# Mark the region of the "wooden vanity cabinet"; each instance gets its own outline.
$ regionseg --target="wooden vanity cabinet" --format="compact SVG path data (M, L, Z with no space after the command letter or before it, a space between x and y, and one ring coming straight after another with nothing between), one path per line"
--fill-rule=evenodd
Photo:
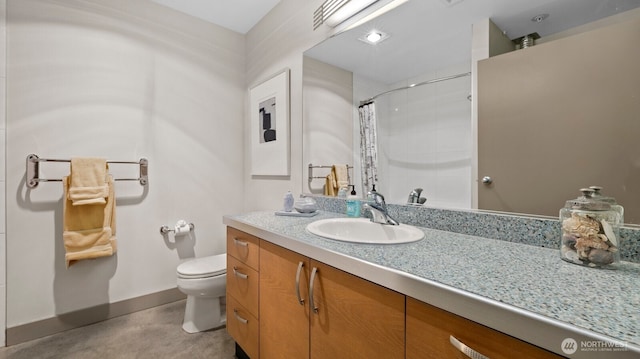
M308 295L309 271L309 258L296 253L262 240L260 251L261 262L260 297L261 328L260 333L260 358L295 358L304 359L309 358L309 299ZM296 286L296 276L299 280ZM300 296L298 300L298 292Z
M319 262L311 260L312 271L310 280L313 285L313 301L311 305L311 359L357 358L368 359L372 358L399 359L405 357L405 296L399 293ZM315 279L312 272L316 269Z
M363 279L269 242L229 227L227 238L227 331L251 359L291 358L302 359L373 358L396 359L442 359L467 357L451 344L450 335L479 353L493 359L508 358L563 358L555 354L464 318Z
M278 358L309 358L313 359L360 358L404 358L404 330L405 296L370 282L268 242L262 240L260 251L260 353L261 359ZM309 296L313 287L313 301Z
M259 251L260 239L256 237L230 227L227 228L227 282L226 286L227 302L226 307L227 331L251 359L259 359L259 310L258 306L259 294Z
M553 353L464 318L436 307L407 296L406 313L406 359L453 359L468 358L452 345L450 341L450 336L454 336L460 342L479 353L491 359L534 358L564 358Z

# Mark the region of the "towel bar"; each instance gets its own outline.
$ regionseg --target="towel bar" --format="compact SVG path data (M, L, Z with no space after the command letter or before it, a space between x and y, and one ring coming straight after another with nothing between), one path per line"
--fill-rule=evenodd
M27 177L26 180L27 187L32 189L37 187L40 182L61 182L63 179L53 179L39 178L39 162L71 162L71 159L55 159L41 158L34 154L27 155L26 164ZM114 161L108 160L107 163L122 164L139 164L139 178L115 178L114 181L138 181L142 186L147 185L148 181L148 161L146 158L142 158L138 161Z
M313 169L318 168L325 168L329 169L333 167L329 165L314 165L310 163L308 166L308 182L311 183L313 179L324 179L327 177L325 176L314 176L313 173ZM349 171L353 169L353 166L347 165L347 169L348 169L347 173L348 177L348 182L351 183L351 175Z

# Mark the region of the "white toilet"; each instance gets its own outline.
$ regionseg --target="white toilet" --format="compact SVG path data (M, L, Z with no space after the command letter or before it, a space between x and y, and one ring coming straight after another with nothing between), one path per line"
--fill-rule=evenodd
M193 333L203 331L224 325L226 321L226 315L221 306L221 299L225 299L226 289L226 254L222 254L194 259L184 262L177 267L177 286L180 291L187 295L187 299L183 324L182 328L189 333Z

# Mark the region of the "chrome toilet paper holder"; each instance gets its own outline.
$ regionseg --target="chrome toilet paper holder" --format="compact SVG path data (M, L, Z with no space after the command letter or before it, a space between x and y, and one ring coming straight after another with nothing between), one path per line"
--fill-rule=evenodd
M176 235L181 234L185 234L190 232L194 230L195 226L193 223L188 223L184 220L179 220L176 224L173 229L166 225L161 226L160 229L160 233L163 234L167 234L170 232L174 232Z

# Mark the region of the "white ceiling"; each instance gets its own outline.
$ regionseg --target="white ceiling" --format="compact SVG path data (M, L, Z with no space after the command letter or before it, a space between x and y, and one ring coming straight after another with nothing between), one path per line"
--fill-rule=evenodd
M201 19L221 26L243 34L245 34L276 5L278 4L280 0L151 0L155 2L173 9Z
M387 84L451 65L470 61L472 24L489 18L512 39L536 32L542 37L640 6L640 0L411 0L392 11L352 30L331 38L306 52L306 55ZM151 0L160 4L240 33L245 34L281 0ZM381 30L389 34L390 38L375 46L368 45L357 39L371 29ZM539 23L531 21L532 17L541 14L550 14L547 19ZM309 23L313 19L309 13Z
M397 8L365 24L329 39L307 51L306 55L362 75L370 79L389 84L421 74L459 64L468 63L470 69L472 25L489 17L511 40L535 32L543 37L640 6L640 0L475 0L451 1L452 5L447 5L450 0L411 0ZM374 46L367 44L357 39L372 29L380 30L390 35L388 39ZM539 14L550 14L547 19L539 23L530 20Z

